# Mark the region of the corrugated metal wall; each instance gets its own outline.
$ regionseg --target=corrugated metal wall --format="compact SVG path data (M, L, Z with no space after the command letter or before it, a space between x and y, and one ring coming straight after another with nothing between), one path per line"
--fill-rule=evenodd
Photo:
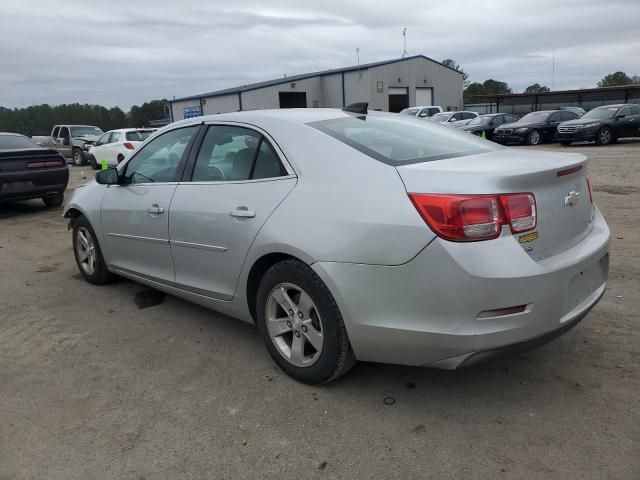
M307 107L325 107L338 108L343 106L343 91L342 78L344 74L344 100L346 105L357 102L369 102L369 109L389 110L389 88L400 87L408 87L410 107L416 104L416 87L433 87L434 103L446 109L459 110L463 108L463 80L462 75L437 63L424 58L415 58L363 70L332 74L284 83L242 93L242 110L279 108L279 92L306 92ZM237 93L218 97L204 97L203 114L212 114L236 111L240 109ZM174 121L183 118L183 107L200 105L198 99L174 102L172 108Z
M323 103L322 87L321 83L322 77L313 77L308 79L276 85L256 90L245 92L242 95L243 110L280 108L279 101L279 92L306 92L307 107L312 108L315 100L320 107Z
M416 103L415 92L416 87L433 87L434 104L440 106L444 109L461 110L463 106L463 76L456 72L437 63L421 58L416 58L403 62L399 62L372 68L370 70L370 102L371 108L379 108L385 111L389 109L388 98L389 87L409 87L409 105L414 107ZM382 92L379 91L378 82L382 82Z
M185 107L189 107L200 106L200 101L197 99L193 100L189 100L173 102L172 105L172 117L173 121L181 120L184 118L184 114L183 110Z
M238 111L240 107L238 96L236 93L228 95L213 97L205 97L203 100L203 114L208 115Z

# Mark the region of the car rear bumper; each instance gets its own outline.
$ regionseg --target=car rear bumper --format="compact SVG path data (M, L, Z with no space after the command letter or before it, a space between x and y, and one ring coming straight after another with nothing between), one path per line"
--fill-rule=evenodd
M53 168L29 171L9 172L0 172L0 201L25 199L41 197L64 192L67 186L69 177L69 171L67 166L59 168Z
M331 290L341 310L354 352L359 360L444 368L455 368L477 362L496 353L531 346L562 333L585 316L604 293L608 269L609 228L595 208L595 217L590 233L578 244L563 252L540 261L533 260L510 234L491 241L463 244L436 239L411 261L399 266L385 266L324 262L313 264L314 269ZM521 313L487 316L486 312L516 306L526 306Z

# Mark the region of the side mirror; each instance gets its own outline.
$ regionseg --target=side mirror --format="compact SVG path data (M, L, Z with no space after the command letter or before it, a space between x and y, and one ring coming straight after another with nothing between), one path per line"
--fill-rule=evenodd
M117 169L112 167L104 170L99 171L96 175L96 179L97 183L105 185L114 185L119 183L119 178Z

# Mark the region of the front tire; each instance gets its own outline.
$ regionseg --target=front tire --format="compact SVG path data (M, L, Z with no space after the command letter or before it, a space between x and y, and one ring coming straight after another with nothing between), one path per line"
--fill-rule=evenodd
M85 161L84 155L80 149L76 148L77 149L73 149L72 156L73 163L77 166L81 166L84 165Z
M99 168L99 166L96 159L93 155L90 155L90 164L92 169L94 170L98 170Z
M309 266L297 260L284 260L271 267L262 278L257 295L257 324L268 351L277 365L294 379L309 384L319 384L331 382L349 371L356 361L339 308L327 287Z
M57 194L44 196L42 199L45 206L49 208L60 207L62 204L64 200L64 193L59 193Z
M597 132L595 141L596 145L607 145L612 143L612 130L608 127L603 127Z
M106 284L115 277L107 268L95 233L86 217L81 215L74 222L72 235L74 255L80 272L87 282L98 285Z
M526 144L531 145L539 145L541 142L541 138L540 133L538 130L534 129L527 134L526 140Z

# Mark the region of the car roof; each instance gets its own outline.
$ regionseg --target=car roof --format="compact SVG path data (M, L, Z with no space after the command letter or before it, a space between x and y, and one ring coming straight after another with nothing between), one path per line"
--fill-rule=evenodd
M631 106L635 104L611 104L609 105L603 105L598 107L594 107L594 109L597 108L620 108L626 106Z
M0 135L5 136L18 136L25 137L27 136L18 133L10 132L0 132ZM29 138L28 136L27 138Z
M151 127L147 128L141 127L139 128L126 128L109 130L109 131L104 133L118 132L121 133L125 133L139 131L155 131L159 129Z

